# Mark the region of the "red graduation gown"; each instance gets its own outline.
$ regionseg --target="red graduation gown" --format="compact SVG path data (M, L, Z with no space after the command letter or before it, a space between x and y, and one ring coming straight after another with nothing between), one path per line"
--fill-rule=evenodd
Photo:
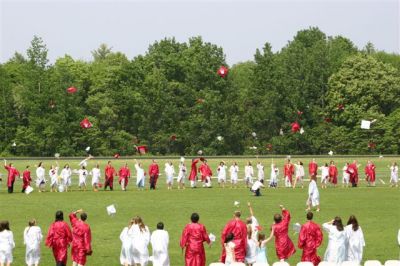
M203 182L206 178L207 177L211 177L212 175L212 171L208 165L203 164L199 167L199 171L201 175L201 179Z
M127 167L124 166L120 168L119 173L119 182L121 185L121 181L124 180L125 180L124 183L125 181L125 186L129 185L128 184L128 178L131 176L130 169Z
M8 173L7 184L8 187L11 187L14 182L16 177L20 175L17 169L16 168L5 165L6 166L4 166Z
M308 221L308 222L304 224L301 228L298 241L298 247L303 250L301 261L312 262L316 266L318 265L321 260L317 253L317 249L321 244L323 239L323 235L320 226L312 221Z
M293 164L285 164L284 167L284 176L287 177L285 176L289 177L290 182L292 182L292 177L294 173L294 168Z
M23 176L23 184L22 189L24 190L29 186L30 186L31 179L30 172L27 168L25 171L24 169Z
M190 174L188 178L191 181L196 181L197 177L197 164L199 161L199 159L194 159L191 164L191 169Z
M274 230L275 241L276 253L278 258L281 259L287 259L296 252L293 242L291 240L288 235L288 229L290 222L290 214L288 210L282 210L282 214L283 218L281 222L277 224L273 224L272 226Z
M52 248L54 257L57 262L62 262L65 264L67 263L67 259L68 247L72 240L72 236L71 231L67 223L63 221L57 221L52 223L49 229L46 239L46 245Z
M207 233L205 226L201 224L197 223L192 223L186 225L184 229L180 240L180 244L181 248L185 248L185 266L205 266L206 262L205 250L204 249L203 242L211 243Z
M159 174L159 168L158 164L154 163L152 163L149 167L149 176L152 177L153 177L155 184L156 185Z
M108 181L110 185L110 187L113 187L113 184L114 176L116 173L115 169L113 169L115 168L109 165L108 164L105 168L105 177L106 181Z
M368 179L366 180L370 182L375 182L375 176L376 178L375 171L375 165L371 163L372 164L367 164L367 166L365 168L365 174L366 174Z
M356 164L353 163L351 164L347 167L347 171L350 175L350 178L349 179L352 184L357 184L358 182L358 169Z
M245 256L246 256L247 236L247 227L245 223L239 219L233 219L227 223L222 232L221 238L222 244L222 249L221 262L225 262L226 255L225 250L224 244L226 237L229 233L233 233L234 234L234 238L233 242L235 243L235 249L234 247L236 261L240 262L244 262Z
M317 163L313 162L310 162L309 165L309 172L310 176L316 176L317 174L318 167Z
M69 216L72 228L72 245L71 252L73 261L81 265L86 265L86 256L91 254L92 251L91 246L91 230L89 225L82 221L77 218L75 213L71 213Z
M337 184L338 169L337 168L335 165L330 165L329 168L329 179L331 183L336 184Z

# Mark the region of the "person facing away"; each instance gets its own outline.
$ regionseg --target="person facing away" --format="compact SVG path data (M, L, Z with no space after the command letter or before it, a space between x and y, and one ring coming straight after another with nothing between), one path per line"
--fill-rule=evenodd
M303 250L301 261L308 262L312 262L316 266L318 265L321 260L317 253L318 247L322 244L323 236L320 226L312 221L313 217L313 213L309 211L306 215L307 221L301 228L299 235L298 243L298 247Z
M340 263L346 260L346 254L347 240L346 233L343 226L342 221L340 217L336 217L329 222L324 223L322 226L325 231L329 233L329 239L327 248L324 257L324 261L338 263Z
M268 241L266 238L265 234L260 232L257 237L256 257L256 262L259 263L265 263L267 266L268 264L268 260L266 243L267 245Z
M365 244L365 242L363 232L361 228L358 223L357 218L353 215L351 215L348 220L347 225L345 228L348 243L347 254L347 261L354 261L358 263L361 263L363 255L363 251Z
M225 261L225 265L230 265L235 262L236 262L235 255L235 244L233 240L234 240L234 234L229 232L225 239L224 244L225 251L226 255Z
M32 181L31 177L31 173L29 169L30 166L28 165L27 164L26 168L23 173L23 180L22 180L23 182L22 191L20 192L24 193L26 189L27 189L29 185L30 187L30 182Z
M185 250L185 266L205 266L206 261L206 257L204 248L203 243L205 242L209 244L211 243L205 227L203 224L198 223L199 219L199 215L196 213L191 214L191 223L187 224L184 229L181 236L180 243L180 247Z
M164 229L164 225L161 221L157 225L157 230L153 231L150 241L152 246L153 266L170 266L170 262L168 252L169 239L169 235L167 231L165 230Z
M87 214L81 209L70 214L69 217L72 228L72 246L71 250L73 263L73 266L82 266L86 264L86 257L92 255L91 240L91 231L90 227L86 222L87 218ZM80 219L77 218L77 213L81 214L80 215Z
M133 257L133 240L134 242L132 226L136 223L135 222L134 218L132 218L129 223L127 227L124 228L120 235L120 239L122 243L121 251L120 256L120 264L124 266L131 266L135 265L135 263Z
M40 261L41 250L40 248L43 237L41 229L37 224L37 220L33 219L28 222L28 227L25 228L24 233L24 243L26 246L25 261L28 266L38 266Z
M55 217L55 221L50 226L46 239L46 246L52 249L54 258L56 262L56 266L66 266L67 262L67 258L68 248L72 240L72 234L69 226L64 220L63 211L57 211Z
M241 219L241 211L234 211L233 219L228 222L225 226L223 230L221 236L221 240L224 244L226 236L230 233L234 233L235 251L235 258L237 262L244 262L246 256L247 238L247 227L245 223ZM221 262L225 262L226 252L223 246L221 258Z
M148 245L150 241L150 232L148 228L144 223L141 217L137 215L134 219L134 225L132 226L133 234L133 260L135 261L135 265L138 266L146 266L148 262L149 258Z
M13 261L13 256L12 252L15 247L15 245L12 231L10 230L9 223L8 221L0 221L0 265L4 265L9 266Z

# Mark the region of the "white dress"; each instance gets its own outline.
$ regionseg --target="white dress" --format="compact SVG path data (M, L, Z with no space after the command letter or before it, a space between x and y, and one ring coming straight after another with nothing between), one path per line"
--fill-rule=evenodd
M175 173L175 169L174 169L173 165L171 165L167 163L165 165L166 181L168 184L172 184L173 182L173 177Z
M169 239L169 235L167 231L163 230L156 230L152 233L151 238L152 252L152 258L153 266L169 266L170 264L168 252Z
M93 187L95 184L99 184L101 175L101 171L100 169L95 167L95 169L94 167L90 173L92 176L92 180L91 182Z
M219 165L217 169L218 176L217 174L218 181L219 183L222 182L226 182L226 171L227 167L224 165Z
M393 183L398 183L398 166L391 166L390 169L391 175L390 182Z
M54 168L49 170L49 175L51 182L50 186L56 186L58 183L58 167L56 167Z
M14 249L15 245L12 232L8 230L3 230L0 234L0 263L11 263L13 260L12 250Z
M46 182L45 177L45 169L42 167L38 167L36 170L36 175L37 177L36 184L38 188L40 185L45 183Z
M277 184L278 180L279 170L278 168L273 166L272 164L271 166L270 181L270 185L275 184Z
M80 169L78 170L79 180L79 186L84 185L86 185L86 178L88 174L88 171L85 169Z
M342 179L343 177L342 183L344 184L348 184L349 182L350 175L347 171L347 167L348 169L347 165L345 165L342 170L343 172L343 174Z
M264 180L265 175L264 172L264 166L260 163L258 164L257 165L257 171L258 171L257 173L258 181L260 181Z
M325 183L326 184L328 180L329 176L329 167L323 166L320 167L321 173L321 183Z
M238 177L239 167L237 165L233 165L231 166L230 166L229 170L230 174L231 182L232 183L236 184L238 179Z
M63 168L60 175L61 175L61 177L65 186L71 186L71 178L72 172L70 168Z
M336 226L332 225L333 224L324 223L322 226L324 230L328 232L329 234L329 240L327 248L324 257L324 261L338 263L342 263L340 262L346 261L347 256L346 252L347 244L347 239L345 230L341 231L337 230Z
M122 243L122 246L120 256L120 261L121 265L125 265L125 263L126 263L130 265L135 265L135 263L133 257L133 240L134 242L133 236L133 232L132 227L128 228L129 227L125 227L121 233L120 235L120 239Z
M142 266L146 266L148 262L149 258L148 246L150 239L150 234L149 230L147 226L146 225L142 232L137 224L132 226L134 240L133 241L133 258L136 263L141 265Z
M359 263L361 263L363 254L363 249L365 245L364 236L361 227L359 227L357 231L354 231L351 224L345 227L345 230L348 242L347 257L347 261L355 261Z
M295 164L296 170L296 178L300 179L301 180L302 180L305 174L304 168L303 165L298 164L300 165Z
M247 240L246 250L246 254L245 261L247 264L253 264L256 262L257 258L257 240L256 242L253 238Z
M26 264L31 265L38 264L40 260L40 247L43 236L40 227L36 226L29 226L31 227L26 227L24 231L24 243L26 246L26 253L25 258Z
M135 168L137 173L137 178L136 182L137 186L144 185L145 175L144 169L142 168L137 164L135 164Z
M316 183L315 180L311 180L309 184L308 193L308 202L312 202L311 203L312 206L316 206L319 205L320 198L318 188Z
M252 178L253 180L254 171L252 166L250 165L246 165L245 168L245 181L248 182L252 183L253 182Z
M185 182L186 174L186 166L182 163L180 163L179 166L179 170L178 174L177 181L180 182L184 183Z

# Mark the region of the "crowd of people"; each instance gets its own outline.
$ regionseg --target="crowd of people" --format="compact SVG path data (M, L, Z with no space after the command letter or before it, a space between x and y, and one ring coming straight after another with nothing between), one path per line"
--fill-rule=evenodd
M252 206L248 202L249 216L243 221L241 217L242 213L238 210L234 212L232 220L228 221L221 233L221 252L220 261L228 265L234 262L242 262L250 266L256 263L268 263L268 257L267 243L274 240L275 244L275 252L278 259L284 261L290 258L296 251L296 247L289 235L289 228L291 220L291 214L284 206L280 205L281 213L274 213L270 233L267 237L262 227L255 216ZM307 221L298 228L298 234L297 247L302 250L301 261L307 261L317 265L322 261L340 263L344 261L353 261L361 264L365 243L363 232L355 216L351 214L345 226L340 217L336 217L320 226L313 221L313 212L309 211L305 214ZM120 264L126 266L147 266L150 262L155 266L169 266L169 234L164 228L163 222L158 223L155 230L151 233L141 217L137 216L130 220L128 224L122 231L119 238L121 242ZM69 214L70 225L64 221L63 211L56 211L55 220L50 226L45 241L46 246L52 249L56 266L66 266L69 248L71 245L71 255L74 266L86 265L86 257L92 255L92 243L91 228L87 222L88 214L82 210L78 210ZM192 213L188 224L184 227L179 244L185 255L184 261L186 266L205 266L206 258L204 243L211 245L216 241L215 236L207 233L206 226L200 223L200 217L198 213ZM43 239L42 232L36 221L32 219L24 231L24 243L26 247L25 261L28 266L37 266L40 262L41 252L40 247ZM13 235L8 221L0 221L0 265L10 265L13 261L13 250L15 246ZM324 239L322 230L325 230L328 236L328 244L322 260L318 255L318 250ZM149 254L149 244L152 249L152 255ZM399 246L400 244L400 230L399 232Z
M44 163L40 161L36 167L36 186L39 192L43 192L48 182L51 191L67 191L71 188L73 174L78 175L78 185L81 190L87 190L87 177L91 175L91 184L94 191L98 191L101 188L114 190L114 178L117 178L122 190L126 190L132 174L127 162L117 171L109 160L103 172L98 163L88 172L88 160L94 158L90 156L79 163L80 169L72 170L69 164L65 164L61 171L57 161L49 167L47 180ZM178 189L184 189L188 179L191 188L195 188L200 180L202 187L212 187L213 172L211 168L203 157L192 159L189 172L187 168L183 156L179 163L177 173L171 160L165 164L164 170L168 189L173 189L174 179L178 182ZM246 187L250 188L259 197L261 187L267 186L274 188L278 187L280 171L276 164L272 161L269 183L265 183L265 166L259 161L256 165L256 175L252 162L248 161L244 168L243 180ZM329 185L335 188L338 183L339 171L334 161L318 166L317 161L313 159L308 165L308 175L310 179L315 178L315 182L319 171L321 188L325 189ZM286 159L283 169L283 178L284 186L288 188L304 187L304 181L306 174L303 162L299 161L293 164L290 159ZM15 181L19 176L22 180L22 192L31 192L32 175L28 164L22 174L13 165L4 160L4 166L7 171L7 187L9 193L13 193ZM220 187L225 187L228 182L227 177L229 173L231 187L235 189L238 185L240 168L235 160L228 168L226 162L221 161L216 170L216 179ZM345 163L342 169L342 186L347 187L357 187L359 180L359 169L361 165L355 160L351 163ZM150 189L156 189L160 174L160 167L156 160L152 160L148 170ZM147 174L142 163L135 160L134 165L136 173L136 187L142 191L145 187L145 182ZM373 162L369 160L365 166L365 178L369 186L375 186L376 179L376 168ZM398 187L398 164L394 161L390 167L390 186ZM100 182L104 172L104 183Z

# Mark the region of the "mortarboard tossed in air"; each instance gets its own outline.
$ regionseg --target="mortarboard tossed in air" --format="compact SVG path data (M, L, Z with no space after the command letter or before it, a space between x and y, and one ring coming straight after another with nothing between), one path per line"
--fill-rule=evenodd
M108 215L113 216L116 214L116 209L113 203L112 205L110 205L106 207L107 213Z
M332 150L327 153L331 156L333 155L333 151Z
M273 147L274 146L270 143L269 142L266 146L266 149L269 151L271 151Z
M185 160L186 159L182 156L181 158L180 156L180 162L182 162L182 164Z
M141 146L137 146L136 149L138 153L139 151L139 154L143 155L147 153L148 151L148 150L147 146L143 145Z
M10 146L15 147L17 146L16 143L17 142L12 142L14 143Z
M304 134L304 132L305 132L303 127L301 127L299 132L300 134Z
M55 153L54 156L55 158L59 158L60 156L60 154L59 153Z
M300 126L297 121L292 123L291 124L291 131L294 133L298 132L299 130L300 132Z
M217 140L220 141L224 140L223 139L223 137L221 136L217 136Z
M365 120L361 120L361 129L370 129L371 123L371 121Z
M91 147L89 146L87 147L86 147L85 151L88 152L90 151Z
M298 110L297 113L298 116L300 116L304 113L302 111Z
M29 195L27 194L29 194L34 190L31 186L27 186L25 190L25 194Z
M252 135L255 139L257 136L256 132L252 132Z
M216 236L214 234L210 233L209 236L209 238L211 242L215 242L216 240Z
M339 104L337 108L339 110L344 110L344 105L343 104Z
M69 94L73 94L77 92L77 89L75 87L71 87L67 89L67 91Z
M225 66L221 66L218 70L217 73L219 76L223 78L227 76L228 72L228 70Z
M234 201L234 205L235 207L239 207L240 202L238 201Z
M283 129L281 128L279 133L282 137L284 134Z
M251 146L253 147L249 147L249 149L254 150L258 149L257 148L256 146Z
M300 233L301 227L302 226L298 223L294 223L296 224L293 224L293 231L295 231L295 233Z
M91 128L92 126L92 125L89 120L88 118L85 118L80 122L80 126L85 129Z
M120 154L118 153L117 152L114 156L114 158L118 159L119 157L120 159Z
M200 149L197 153L198 155L202 155L203 153L202 149L201 151Z

